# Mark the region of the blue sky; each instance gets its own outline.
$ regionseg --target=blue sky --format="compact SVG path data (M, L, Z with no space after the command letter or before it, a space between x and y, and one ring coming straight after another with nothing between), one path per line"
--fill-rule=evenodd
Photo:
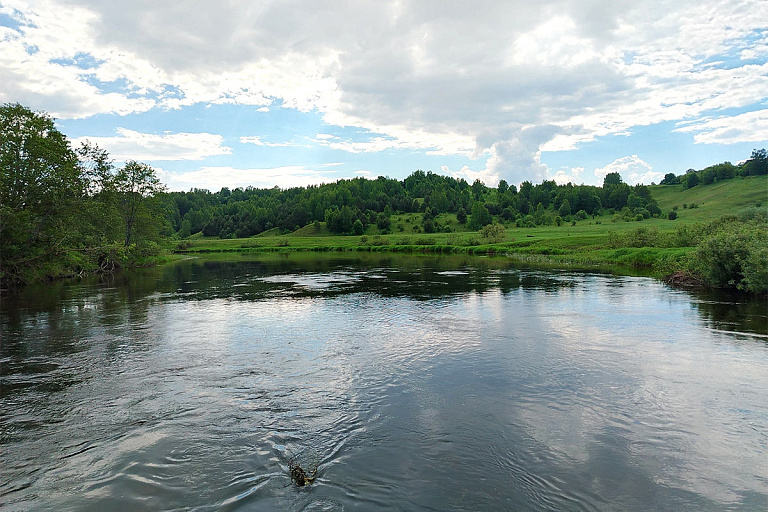
M0 0L0 100L48 112L76 145L87 138L107 150L119 165L128 158L150 163L170 189L299 186L358 176L404 178L418 168L495 185L500 178L516 184L524 180L600 184L605 173L618 171L628 183L657 183L665 173L749 158L751 150L768 146L768 3L762 0L617 2L613 0L474 1L470 2L378 1L212 2L102 2L95 0Z

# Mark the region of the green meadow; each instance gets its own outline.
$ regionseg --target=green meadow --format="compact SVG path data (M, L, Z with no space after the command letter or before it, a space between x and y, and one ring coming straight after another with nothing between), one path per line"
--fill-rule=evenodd
M392 215L392 233L383 234L371 225L363 235L339 235L329 232L323 223L306 226L293 232L283 233L276 229L252 237L231 239L206 238L198 235L174 244L168 248L179 254L202 254L215 252L334 251L384 251L441 254L457 253L502 255L521 263L569 268L598 269L621 273L645 273L661 277L682 269L706 231L724 216L744 214L753 210L764 211L768 205L768 175L729 180L711 185L685 189L680 185L650 186L653 196L665 213L674 209L678 214L675 220L660 217L628 222L613 213L571 222L532 227L515 227L514 223L503 224L503 230L490 237L480 231L469 231L457 221L454 214L441 214L434 219L440 225L449 227L450 232L433 233L413 232L420 229L421 215L413 213Z

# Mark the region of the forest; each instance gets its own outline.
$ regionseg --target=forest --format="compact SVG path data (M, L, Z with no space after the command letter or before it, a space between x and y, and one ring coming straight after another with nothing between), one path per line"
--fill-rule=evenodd
M476 231L496 225L502 234L506 229L569 225L584 221L638 222L648 219L676 219L677 208L662 211L649 186L626 184L618 173L606 174L602 186L563 184L545 180L538 184L525 181L518 186L501 180L496 188L418 169L403 180L384 177L345 179L321 185L283 189L225 188L215 192L199 189L182 192L167 192L150 165L131 160L117 168L106 151L88 142L74 148L49 115L14 103L0 106L0 280L5 285L155 263L167 258L164 242L214 237L218 239L246 238L267 233L286 234L309 226L338 235L440 233ZM735 178L768 175L768 157L762 148L739 166L727 162L679 176L667 174L661 184L688 189ZM416 221L400 222L405 214Z
M162 199L169 215L166 235L177 233L182 238L201 232L205 236L225 238L244 238L277 228L287 233L316 222L324 222L330 232L342 234L362 234L369 225L375 225L383 235L392 232L391 216L396 213L419 213L423 215L423 224L419 229L428 234L452 228L440 224L438 216L445 213L454 214L460 223L470 230L477 230L493 222L510 222L520 227L550 224L600 215L605 208L616 212L628 207L634 219L638 214L645 219L662 213L646 185L631 186L623 182L618 173L608 174L602 187L569 184L560 186L551 180L535 185L526 180L517 188L502 179L497 188L488 187L478 180L471 184L461 179L417 170L403 180L381 177L374 180L358 178L321 185L286 189L224 188L214 193L204 190L167 193Z

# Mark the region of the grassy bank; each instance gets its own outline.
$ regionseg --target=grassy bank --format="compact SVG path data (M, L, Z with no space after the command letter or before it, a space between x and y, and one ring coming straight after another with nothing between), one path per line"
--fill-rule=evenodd
M505 254L516 261L588 269L601 268L630 273L654 271L661 275L666 269L653 267L660 261L668 261L686 254L692 248L664 247L627 247L641 223L610 222L610 216L603 218L580 221L573 225L526 228L505 227L503 235L493 240L477 232L458 232L429 234L421 233L365 234L361 236L341 236L328 233L323 226L313 233L299 232L284 234L267 234L245 239L228 239L200 238L178 242L169 247L174 253L199 254L219 252L316 251L381 251L422 253ZM673 233L677 224L669 220L650 219L642 223L644 230Z
M470 231L451 214L438 215L435 220L445 232L424 234L420 214L393 215L391 219L392 233L382 233L371 225L363 235L340 235L329 232L324 223L306 226L291 233L284 233L274 230L249 238L227 239L197 237L169 243L168 249L175 254L200 254L220 252L377 251L435 254L498 254L521 263L581 269L597 269L620 273L653 275L659 277L674 276L674 282L738 288L763 293L768 287L768 257L768 176L731 179L721 183L684 189L679 186L654 186L652 192L664 212L675 211L678 218L669 221L665 216L629 222L615 212L607 211L601 216L568 222L532 227L515 227L514 223L506 223L494 234Z

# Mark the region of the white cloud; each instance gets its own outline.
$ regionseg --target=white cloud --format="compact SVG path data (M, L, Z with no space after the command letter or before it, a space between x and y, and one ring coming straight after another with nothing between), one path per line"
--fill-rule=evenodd
M222 136L208 133L166 133L161 135L141 133L123 128L117 128L118 135L114 137L82 137L72 141L76 144L89 140L104 149L115 159L121 161L130 160L201 160L210 156L229 154L232 150L228 147L222 145L223 140Z
M576 168L558 170L554 175L550 176L550 179L554 180L558 185L564 185L568 183L579 184L580 177L584 170L584 167L574 167Z
M231 188L252 186L258 188L270 188L274 186L287 188L328 183L341 179L333 171L315 170L299 166L286 166L271 168L237 169L239 168L225 167L204 167L195 171L185 172L167 171L160 169L157 173L162 182L167 185L169 190L176 191L184 191L193 188L200 188L218 192L224 185Z
M252 144L260 146L273 147L307 147L307 145L300 145L293 142L268 142L262 141L260 136L243 136L239 138L241 144Z
M539 159L541 151L568 150L603 136L629 133L633 127L683 121L700 143L732 143L746 136L729 120L703 121L730 109L754 109L765 101L768 85L767 38L755 36L768 29L768 3L763 0L692 0L635 2L555 0L441 4L439 8L419 1L262 2L249 4L228 0L216 3L193 0L183 3L137 0L129 5L95 0L6 0L3 9L23 25L18 29L3 29L0 39L0 100L23 103L69 119L104 113L127 114L157 108L183 108L188 105L225 103L257 106L261 112L280 107L319 113L327 124L362 128L373 134L368 141L321 138L329 148L355 153L408 149L426 151L431 155L463 155L486 159L482 172L488 179L537 180L548 174ZM715 64L722 55L742 55L740 66ZM764 134L764 117L742 117ZM73 58L87 56L89 66L73 65Z
M681 132L695 132L694 141L698 144L734 144L744 142L756 142L765 143L768 139L768 109L727 117L707 118L688 123L674 131Z
M663 178L664 174L659 172L655 172L650 164L644 161L637 155L632 155L619 158L602 168L595 169L594 175L601 180L608 174L616 172L620 174L624 182L631 184L649 184L653 182L658 182Z
M462 179L471 184L478 180L479 180L487 186L492 187L497 186L501 178L496 174L490 174L487 170L479 171L473 171L468 166L464 166L458 171L451 171L448 166L442 165L441 169L444 174L449 175L457 179Z

